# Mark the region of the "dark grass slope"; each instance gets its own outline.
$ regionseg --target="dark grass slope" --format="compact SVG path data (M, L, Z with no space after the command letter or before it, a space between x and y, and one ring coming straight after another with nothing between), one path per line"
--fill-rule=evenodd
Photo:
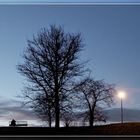
M58 129L54 128L38 127L0 127L0 135L49 135L53 136L58 135L140 135L140 123L125 123L123 124L114 124L99 126L94 126L93 128L87 127L70 127L68 128L62 127Z

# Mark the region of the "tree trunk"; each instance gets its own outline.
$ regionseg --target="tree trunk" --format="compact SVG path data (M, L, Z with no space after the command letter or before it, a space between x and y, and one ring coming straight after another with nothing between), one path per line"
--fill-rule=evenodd
M49 120L49 126L51 129L51 117Z
M59 122L60 118L59 120L60 115L58 114L60 114L59 101L59 92L58 88L59 90L58 85L58 74L56 70L55 84L55 127L58 128L59 126ZM56 69L57 69L57 68L56 67Z
M49 126L51 129L51 122L52 124L51 117L51 116L49 116Z
M58 128L59 126L59 116L60 112L59 107L59 99L58 92L56 92L55 95L55 127Z
M94 122L95 118L95 116L93 115L95 115L94 111L95 113L96 102L97 101L95 101L91 109L90 110L90 127L93 127Z
M90 127L93 127L94 118L92 112L90 115L90 121L89 119L90 123Z
M59 44L58 43L56 44L57 48L56 46L55 59L55 65L56 63L55 70L55 127L58 128L59 128L60 119L59 116L60 118L60 114L59 99L59 91L58 76L58 71L59 73L58 66L58 52Z

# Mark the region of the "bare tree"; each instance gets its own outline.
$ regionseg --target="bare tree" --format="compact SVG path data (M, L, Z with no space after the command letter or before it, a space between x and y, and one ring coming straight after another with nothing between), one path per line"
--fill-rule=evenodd
M38 95L38 97L37 97L35 102L35 99L31 107L33 108L33 109L41 119L42 120L46 122L48 122L50 128L51 126L52 128L52 121L54 121L54 104L53 100L51 96L46 98L47 97L45 97L42 95Z
M73 110L68 111L67 112L65 111L62 115L62 120L65 127L67 127L71 126L73 121L74 121L74 117L75 117L73 112L72 111Z
M91 78L87 78L83 80L75 87L75 91L81 94L77 94L77 98L78 97L80 102L80 106L82 106L81 110L82 114L81 116L85 116L84 117L86 121L88 118L90 126L92 127L95 121L105 121L106 117L103 113L101 109L107 105L108 106L109 106L113 103L113 99L114 93L115 92L114 85L111 85L106 83L102 80L96 81Z
M83 123L84 123L88 121L89 121L89 124L91 128L95 122L106 122L107 117L105 113L103 112L102 108L98 107L95 107L94 112L93 110L94 115L93 113L94 116L92 117L91 115L91 113L88 108L86 111L84 111L79 113L79 116L84 119L82 119ZM95 120L90 119L93 118Z
M43 109L44 111L44 107L48 113L51 109L50 114L53 112L55 116L55 127L59 127L60 121L60 115L61 109L64 109L63 105L66 100L68 101L69 94L75 80L78 75L79 77L82 72L83 74L83 65L79 63L78 59L79 57L79 53L81 50L83 46L82 40L80 34L69 33L65 33L62 27L61 26L57 27L53 25L49 29L45 29L45 28L38 33L37 36L33 36L33 40L28 40L28 46L23 56L24 60L24 63L18 65L18 71L28 79L29 85L27 85L28 93L27 91L25 96L31 101L34 102L34 106L39 108L39 110ZM53 115L48 115L51 116Z

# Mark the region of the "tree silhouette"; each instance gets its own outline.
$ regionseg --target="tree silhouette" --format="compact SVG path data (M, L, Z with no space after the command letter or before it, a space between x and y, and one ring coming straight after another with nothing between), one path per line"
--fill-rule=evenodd
M84 72L83 65L79 62L78 57L79 59L79 53L83 46L82 40L80 34L69 33L65 33L61 26L55 27L57 26L53 25L48 29L42 29L35 37L34 35L32 40L28 40L28 46L23 56L24 60L23 64L18 64L18 71L27 78L29 83L26 88L24 95L29 100L27 101L32 102L32 106L38 113L46 115L49 119L50 125L51 127L51 123L53 116L55 119L55 127L59 127L60 123L60 116L62 111L64 114L68 101L69 103L69 96L74 85L74 81L75 81L77 76L79 76Z
M92 127L95 121L104 121L106 120L106 116L104 115L102 111L102 107L105 107L105 105L110 106L113 102L114 93L115 91L114 86L106 83L102 80L93 80L93 79L88 77L88 78L83 79L80 83L76 85L75 90L78 94L76 95L78 100L79 100L81 109L81 117L85 117L84 118L86 121L88 118L90 126Z
M52 99L51 95L46 96L48 97L42 95L38 95L36 98L36 102L34 99L34 101L31 107L32 107L39 117L40 118L44 121L49 123L49 127L52 127L52 122L54 119L54 106L53 97Z

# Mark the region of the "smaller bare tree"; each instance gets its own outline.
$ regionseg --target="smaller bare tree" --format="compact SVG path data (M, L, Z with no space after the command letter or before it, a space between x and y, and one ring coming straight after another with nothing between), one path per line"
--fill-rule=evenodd
M92 123L97 122L106 122L107 117L105 113L103 112L102 108L98 107L96 107L94 111L94 122ZM85 124L85 122L89 121L89 124L91 121L90 122L91 117L90 119L91 115L89 114L91 114L89 110L88 108L88 110L80 113L80 115L83 119L83 123ZM89 125L92 127L92 125L90 124Z
M73 121L74 121L75 117L75 112L73 111L74 105L73 101L74 103L74 98L73 93L74 92L71 91L67 92L67 98L68 100L63 101L61 104L61 109L60 107L61 111L61 115L60 113L61 119L62 120L65 127L67 127L71 126Z
M65 127L70 127L71 126L73 121L74 121L74 114L71 112L65 112L63 116L62 115L62 120L64 124Z
M38 96L36 99L36 102L32 102L35 103L31 106L33 109L37 114L42 121L48 122L50 128L51 126L52 128L52 123L54 120L54 104L53 100L51 96L47 98L42 95L43 96L39 95Z
M25 98L25 101L23 102L23 106L25 105L29 105L35 112L42 121L46 122L49 126L50 127L52 127L52 123L54 120L54 96L50 92L48 89L47 94L44 94L44 92L40 93L39 91L34 89L30 86L27 87L25 87L23 91L23 96L18 96L21 98ZM35 92L36 90L36 94L33 96L29 96L32 95L32 92Z
M87 77L89 78L86 78L76 85L75 90L78 94L77 95L79 99L80 103L80 104L82 107L82 109L81 109L85 117L85 119L88 119L89 121L90 126L92 127L95 121L105 121L106 119L106 118L101 109L106 106L111 106L112 102L113 104L114 91L115 93L114 85L111 85L106 83L102 80L92 80L94 79Z

